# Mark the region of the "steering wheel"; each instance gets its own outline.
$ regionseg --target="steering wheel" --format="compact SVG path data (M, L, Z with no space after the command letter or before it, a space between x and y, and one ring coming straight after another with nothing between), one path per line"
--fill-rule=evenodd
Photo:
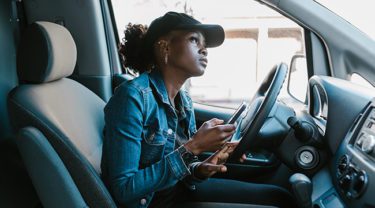
M238 130L240 131L238 136L242 138L234 151L231 155L229 159L231 161L235 161L239 158L249 149L256 147L259 143L258 133L265 122L275 103L278 95L279 94L286 77L288 69L286 63L281 63L274 66L263 81L253 97L250 102L250 107L247 111L246 114L239 123Z

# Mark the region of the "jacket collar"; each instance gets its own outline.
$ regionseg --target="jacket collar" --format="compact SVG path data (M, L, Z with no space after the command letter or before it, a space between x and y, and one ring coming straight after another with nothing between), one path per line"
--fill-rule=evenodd
M150 73L149 71L149 77L150 81L154 88L158 96L164 104L171 105L169 101L168 93L167 92L163 78L161 74L157 69L153 69ZM190 110L191 108L189 100L187 93L183 90L180 90L178 94L181 96L178 96L177 94L176 99L182 99L180 100L179 100L182 105L181 107L185 108Z

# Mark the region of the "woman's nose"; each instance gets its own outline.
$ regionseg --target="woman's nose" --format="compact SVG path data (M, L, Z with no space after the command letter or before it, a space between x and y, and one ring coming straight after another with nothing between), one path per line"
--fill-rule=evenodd
M202 47L200 50L200 54L203 54L205 56L209 55L208 54L207 48L206 47Z

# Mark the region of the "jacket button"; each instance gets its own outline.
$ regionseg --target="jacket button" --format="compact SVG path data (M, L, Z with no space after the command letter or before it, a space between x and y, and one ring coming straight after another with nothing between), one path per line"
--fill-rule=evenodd
M145 198L142 198L140 201L141 206L142 205L146 205L147 201Z
M167 131L168 135L170 135L174 132L173 131L172 129L168 129Z

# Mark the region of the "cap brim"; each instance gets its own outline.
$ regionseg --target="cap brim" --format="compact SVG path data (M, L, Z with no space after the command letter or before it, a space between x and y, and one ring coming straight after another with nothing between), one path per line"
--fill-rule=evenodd
M178 29L189 29L201 31L204 34L206 42L206 47L210 47L210 48L219 46L223 43L225 38L225 34L224 30L220 25L208 24L197 24L193 25L182 25L178 26Z

